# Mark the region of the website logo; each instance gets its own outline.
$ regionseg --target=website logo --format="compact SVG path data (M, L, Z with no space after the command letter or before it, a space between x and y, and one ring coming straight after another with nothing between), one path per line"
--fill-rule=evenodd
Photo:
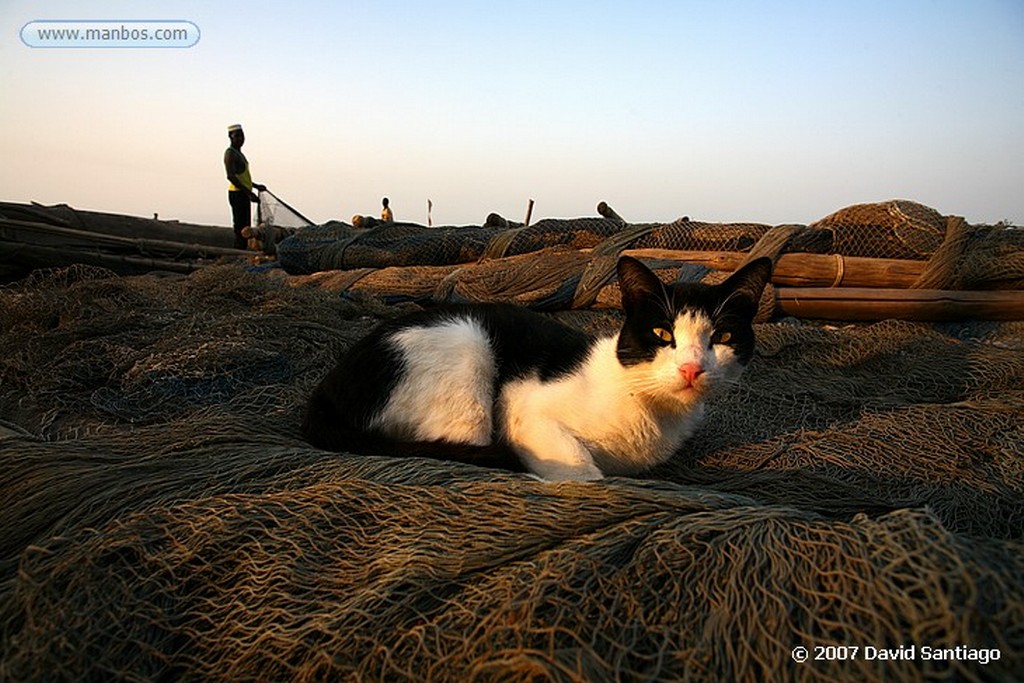
M199 41L200 33L198 26L189 20L35 20L22 27L20 34L24 44L33 48L190 48Z

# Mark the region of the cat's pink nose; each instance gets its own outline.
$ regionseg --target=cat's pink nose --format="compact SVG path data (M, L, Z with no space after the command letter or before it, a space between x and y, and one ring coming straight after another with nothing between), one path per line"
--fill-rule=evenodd
M702 366L697 363L684 363L679 366L679 372L687 382L689 385L693 385L696 380L704 371Z

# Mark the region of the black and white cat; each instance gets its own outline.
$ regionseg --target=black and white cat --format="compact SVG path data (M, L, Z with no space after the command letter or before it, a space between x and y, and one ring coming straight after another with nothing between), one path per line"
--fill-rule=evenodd
M685 283L666 286L639 260L622 256L617 267L625 319L618 334L596 339L530 310L502 304L463 305L427 310L386 321L354 345L313 391L302 430L310 443L325 449L377 454L424 455L531 472L546 480L595 480L607 475L631 475L668 460L694 432L702 419L706 398L717 388L736 381L754 353L753 317L773 266L769 258L757 259L738 270L719 286Z

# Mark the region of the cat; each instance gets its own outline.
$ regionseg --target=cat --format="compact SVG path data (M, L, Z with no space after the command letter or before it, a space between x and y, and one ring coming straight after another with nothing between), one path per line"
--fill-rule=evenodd
M722 386L735 383L755 352L753 322L763 290L771 276L772 261L766 257L750 261L720 284L682 283L666 285L639 260L623 255L616 264L625 320L616 335L594 338L539 313L508 304L464 304L425 310L386 320L348 350L312 393L303 425L304 437L317 448L361 453L435 457L528 472L543 480L597 480L607 476L636 474L668 460L694 432L702 420L706 399Z

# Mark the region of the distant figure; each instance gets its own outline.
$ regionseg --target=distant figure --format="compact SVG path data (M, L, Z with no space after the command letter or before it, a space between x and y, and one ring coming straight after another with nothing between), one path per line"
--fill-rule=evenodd
M509 221L499 214L492 212L486 218L483 227L496 228L509 228Z
M393 223L394 221L393 213L389 206L389 200L386 196L382 201L383 208L381 214L381 221L385 223Z
M361 229L366 230L374 228L381 224L381 221L371 216L357 215L352 216L352 226L357 229Z
M247 159L241 151L245 138L241 125L235 124L228 127L228 136L231 144L224 154L224 163L227 177L229 181L228 198L232 213L232 224L235 237L234 242L235 249L247 249L247 239L242 233L243 229L251 227L251 203L258 201L258 196L253 192L253 188L262 191L267 188L263 185L253 183Z

